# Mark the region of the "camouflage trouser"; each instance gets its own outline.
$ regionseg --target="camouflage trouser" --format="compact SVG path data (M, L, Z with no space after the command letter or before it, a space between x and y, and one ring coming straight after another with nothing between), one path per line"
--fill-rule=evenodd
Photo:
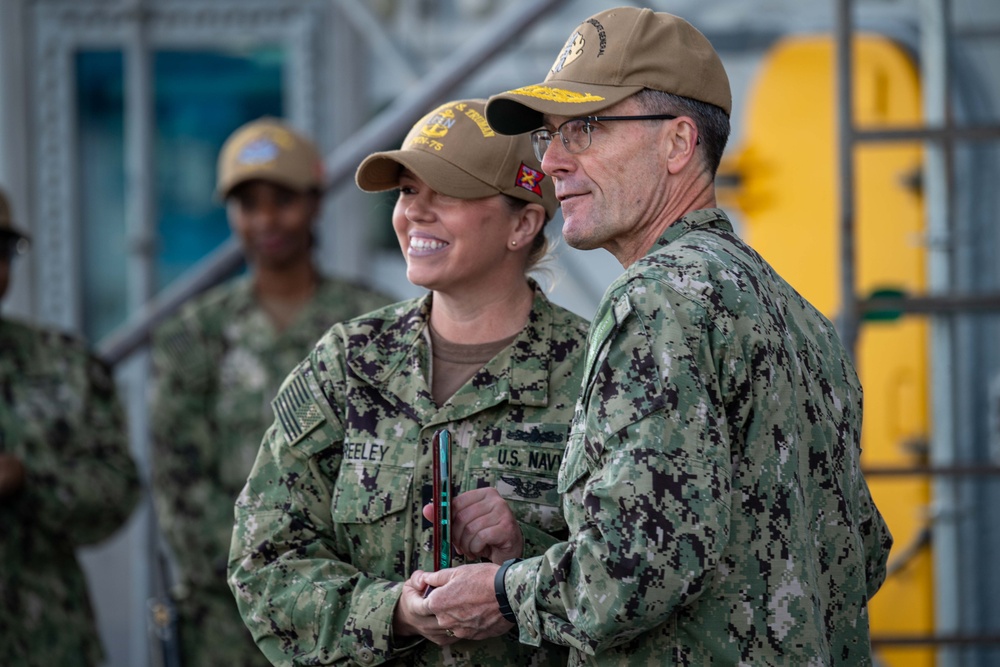
M256 646L249 631L244 624L238 612L235 600L227 588L209 592L199 591L177 603L182 667L270 667L270 663Z

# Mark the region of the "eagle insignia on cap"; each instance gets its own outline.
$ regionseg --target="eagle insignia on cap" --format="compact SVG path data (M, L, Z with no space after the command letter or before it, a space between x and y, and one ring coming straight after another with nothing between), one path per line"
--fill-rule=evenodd
M454 112L451 108L441 110L428 119L421 131L423 135L434 138L440 138L445 136L456 121Z
M518 172L516 180L516 185L537 194L540 198L542 195L541 182L546 175L522 163Z
M584 37L578 31L573 33L567 41L552 67L551 72L559 72L582 55L586 41Z

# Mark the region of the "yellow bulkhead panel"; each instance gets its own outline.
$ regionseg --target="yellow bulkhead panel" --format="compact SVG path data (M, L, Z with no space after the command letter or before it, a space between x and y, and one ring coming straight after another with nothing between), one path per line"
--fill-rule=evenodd
M723 165L738 182L734 192L720 192L720 202L734 204L742 213L744 236L785 278L832 320L840 310L839 212L834 41L828 35L784 38L765 57L747 100L744 124L745 146ZM859 144L855 149L856 279L860 295L886 286L919 295L925 287L925 252L922 245L923 207L918 185L922 154L920 143ZM891 322L863 322L856 352L865 398L863 465L911 466L925 462L928 421L927 323L923 318L905 317ZM868 477L876 501L896 539L889 565L893 572L871 604L872 635L929 634L933 631L932 565L930 547L923 542L929 511L929 480L924 477ZM919 76L910 57L892 41L876 35L857 35L854 44L854 120L863 129L920 124ZM877 649L879 664L901 667L933 666L934 649L884 645Z

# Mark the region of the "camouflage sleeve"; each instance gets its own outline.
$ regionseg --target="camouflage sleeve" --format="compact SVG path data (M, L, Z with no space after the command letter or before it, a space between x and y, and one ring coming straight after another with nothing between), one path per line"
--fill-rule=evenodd
M274 402L276 421L267 433L247 483L236 504L235 523L229 561L229 582L241 613L263 653L276 665L337 664L379 664L400 654L391 643L392 616L403 584L375 577L352 566L345 551L362 545L342 545L331 512L332 495L342 457L343 425L327 403L312 372L313 365L307 360L287 379Z
M864 477L859 474L858 481L859 488L855 494L862 506L860 512L862 518L859 529L863 542L866 567L867 595L869 601L881 587L887 575L887 564L893 542L893 538L881 514L876 507Z
M655 293L662 288L653 282L609 300L598 314L591 334L581 406L585 412L577 414L558 482L572 531L568 541L552 547L542 556L511 567L506 576L507 590L517 614L521 642L536 645L544 639L592 654L627 641L664 622L679 606L690 603L703 592L729 538L729 447L719 423L725 417L713 393L715 360L710 359L698 307Z
M231 535L233 498L216 482L219 475L216 451L217 431L211 412L214 401L214 376L212 355L196 333L184 320L175 320L164 326L154 339L153 362L155 383L151 417L152 457L152 489L160 527L173 550L187 583L199 586L222 585L224 564Z
M116 395L113 380L107 367L84 350L73 347L65 349L62 385L54 390L62 394L74 394L63 404L75 406L71 411L60 416L48 434L52 441L34 450L20 503L32 508L32 516L46 531L59 534L74 545L92 544L105 539L121 527L136 505L140 489L137 469L129 453L122 409Z
M544 553L551 547L557 544L565 539L566 535L553 535L532 524L519 521L519 525L523 539L523 546L522 557L528 558L540 555Z

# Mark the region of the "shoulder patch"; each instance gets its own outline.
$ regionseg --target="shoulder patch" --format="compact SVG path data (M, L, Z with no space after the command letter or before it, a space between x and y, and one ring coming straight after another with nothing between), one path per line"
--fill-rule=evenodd
M272 402L273 411L284 432L289 444L294 444L311 431L324 422L325 418L317 405L304 376L299 374L287 382Z

